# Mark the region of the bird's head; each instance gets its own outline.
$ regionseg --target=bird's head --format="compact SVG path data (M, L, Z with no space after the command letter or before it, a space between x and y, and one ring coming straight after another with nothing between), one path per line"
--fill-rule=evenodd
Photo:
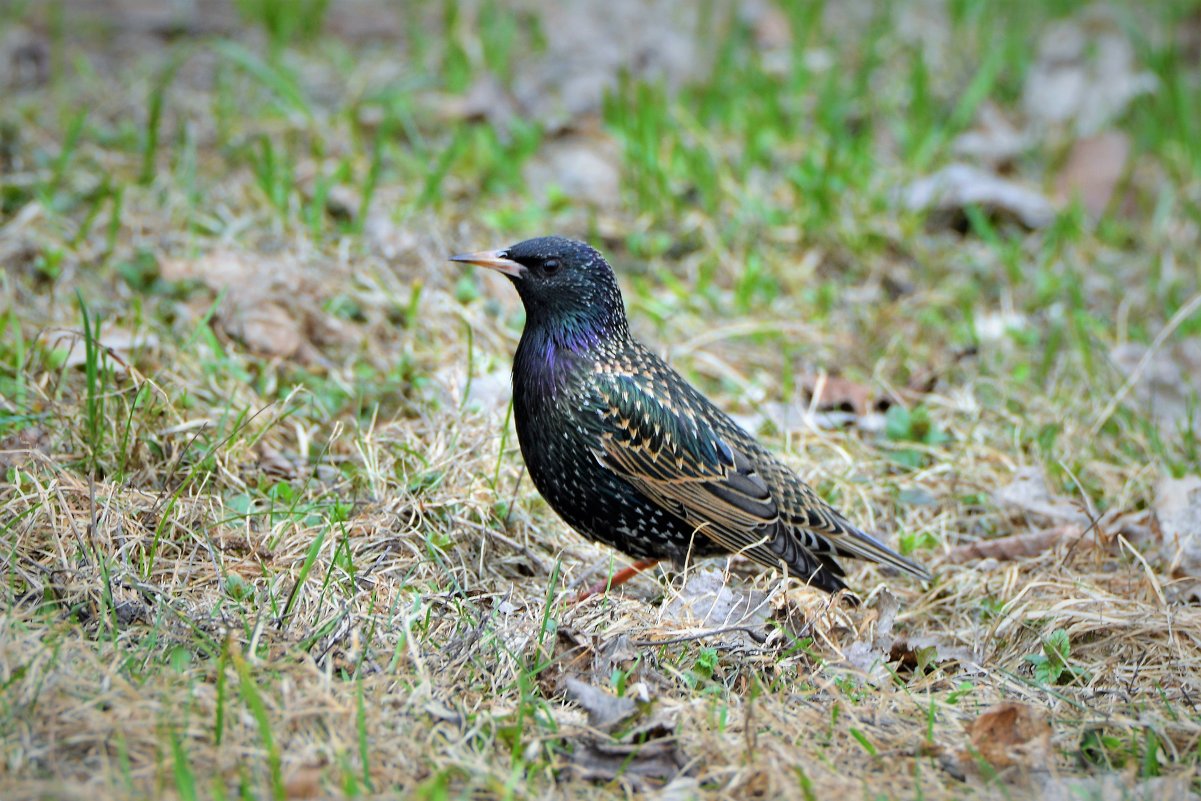
M549 236L523 241L506 249L465 254L452 257L452 261L474 264L495 270L507 276L517 289L527 312L527 327L574 331L589 337L625 336L628 330L622 297L612 268L597 250L584 243L557 236Z

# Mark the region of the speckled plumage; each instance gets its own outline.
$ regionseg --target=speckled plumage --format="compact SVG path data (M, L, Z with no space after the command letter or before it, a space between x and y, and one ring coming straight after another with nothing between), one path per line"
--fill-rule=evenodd
M505 250L454 257L502 271L513 281L526 307L527 321L513 362L514 411L520 446L534 484L553 509L576 531L639 559L669 559L680 565L687 559L739 552L762 565L778 568L830 593L846 588L836 556L857 557L884 563L926 580L930 573L852 525L789 469L661 359L630 336L623 302L613 271L600 253L588 245L555 236L524 241Z

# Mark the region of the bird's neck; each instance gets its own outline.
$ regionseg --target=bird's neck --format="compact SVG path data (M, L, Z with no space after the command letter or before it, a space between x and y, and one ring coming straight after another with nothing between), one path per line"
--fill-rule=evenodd
M555 396L564 389L576 369L594 359L596 354L609 344L608 340L626 336L624 328L612 333L583 321L558 321L554 324L540 324L527 322L514 359L514 384L517 391L527 391L544 397Z

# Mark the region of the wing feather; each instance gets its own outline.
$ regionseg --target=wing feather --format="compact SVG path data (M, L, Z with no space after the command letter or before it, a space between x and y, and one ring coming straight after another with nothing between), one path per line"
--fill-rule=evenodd
M608 375L596 383L601 416L618 424L603 427L596 457L660 505L695 525L699 534L707 537L733 552L740 552L769 567L779 567L788 560L772 546L780 537L781 515L768 485L747 456L694 415L675 412L684 406L681 399L662 400L643 387L634 376Z

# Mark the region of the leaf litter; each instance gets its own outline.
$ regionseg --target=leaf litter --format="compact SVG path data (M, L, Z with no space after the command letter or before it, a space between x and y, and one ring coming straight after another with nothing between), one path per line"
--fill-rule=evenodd
M1036 58L1025 78L1022 97L1023 119L1015 122L993 103L982 103L973 128L955 137L952 151L969 161L953 163L909 183L898 194L902 204L910 210L929 213L931 226L965 229L964 208L975 205L994 219L1036 229L1049 225L1064 206L1078 198L1094 221L1110 207L1119 184L1130 168L1131 143L1128 134L1110 128L1137 97L1157 91L1158 82L1152 73L1140 69L1135 46L1114 9L1105 4L1095 4L1048 25L1040 35ZM1050 196L1005 173L1025 151L1053 146L1066 137L1071 144L1066 161L1054 178L1054 192Z
M644 714L632 698L615 696L604 690L569 676L566 681L566 697L581 706L588 712L588 725L595 733L583 733L571 738L570 767L581 777L590 781L611 781L619 779L632 784L636 788L644 788L648 780L659 784L679 777L687 764L687 758L680 752L675 734L675 716L664 712L647 700L641 705L653 708ZM619 725L622 729L621 733L613 732Z

